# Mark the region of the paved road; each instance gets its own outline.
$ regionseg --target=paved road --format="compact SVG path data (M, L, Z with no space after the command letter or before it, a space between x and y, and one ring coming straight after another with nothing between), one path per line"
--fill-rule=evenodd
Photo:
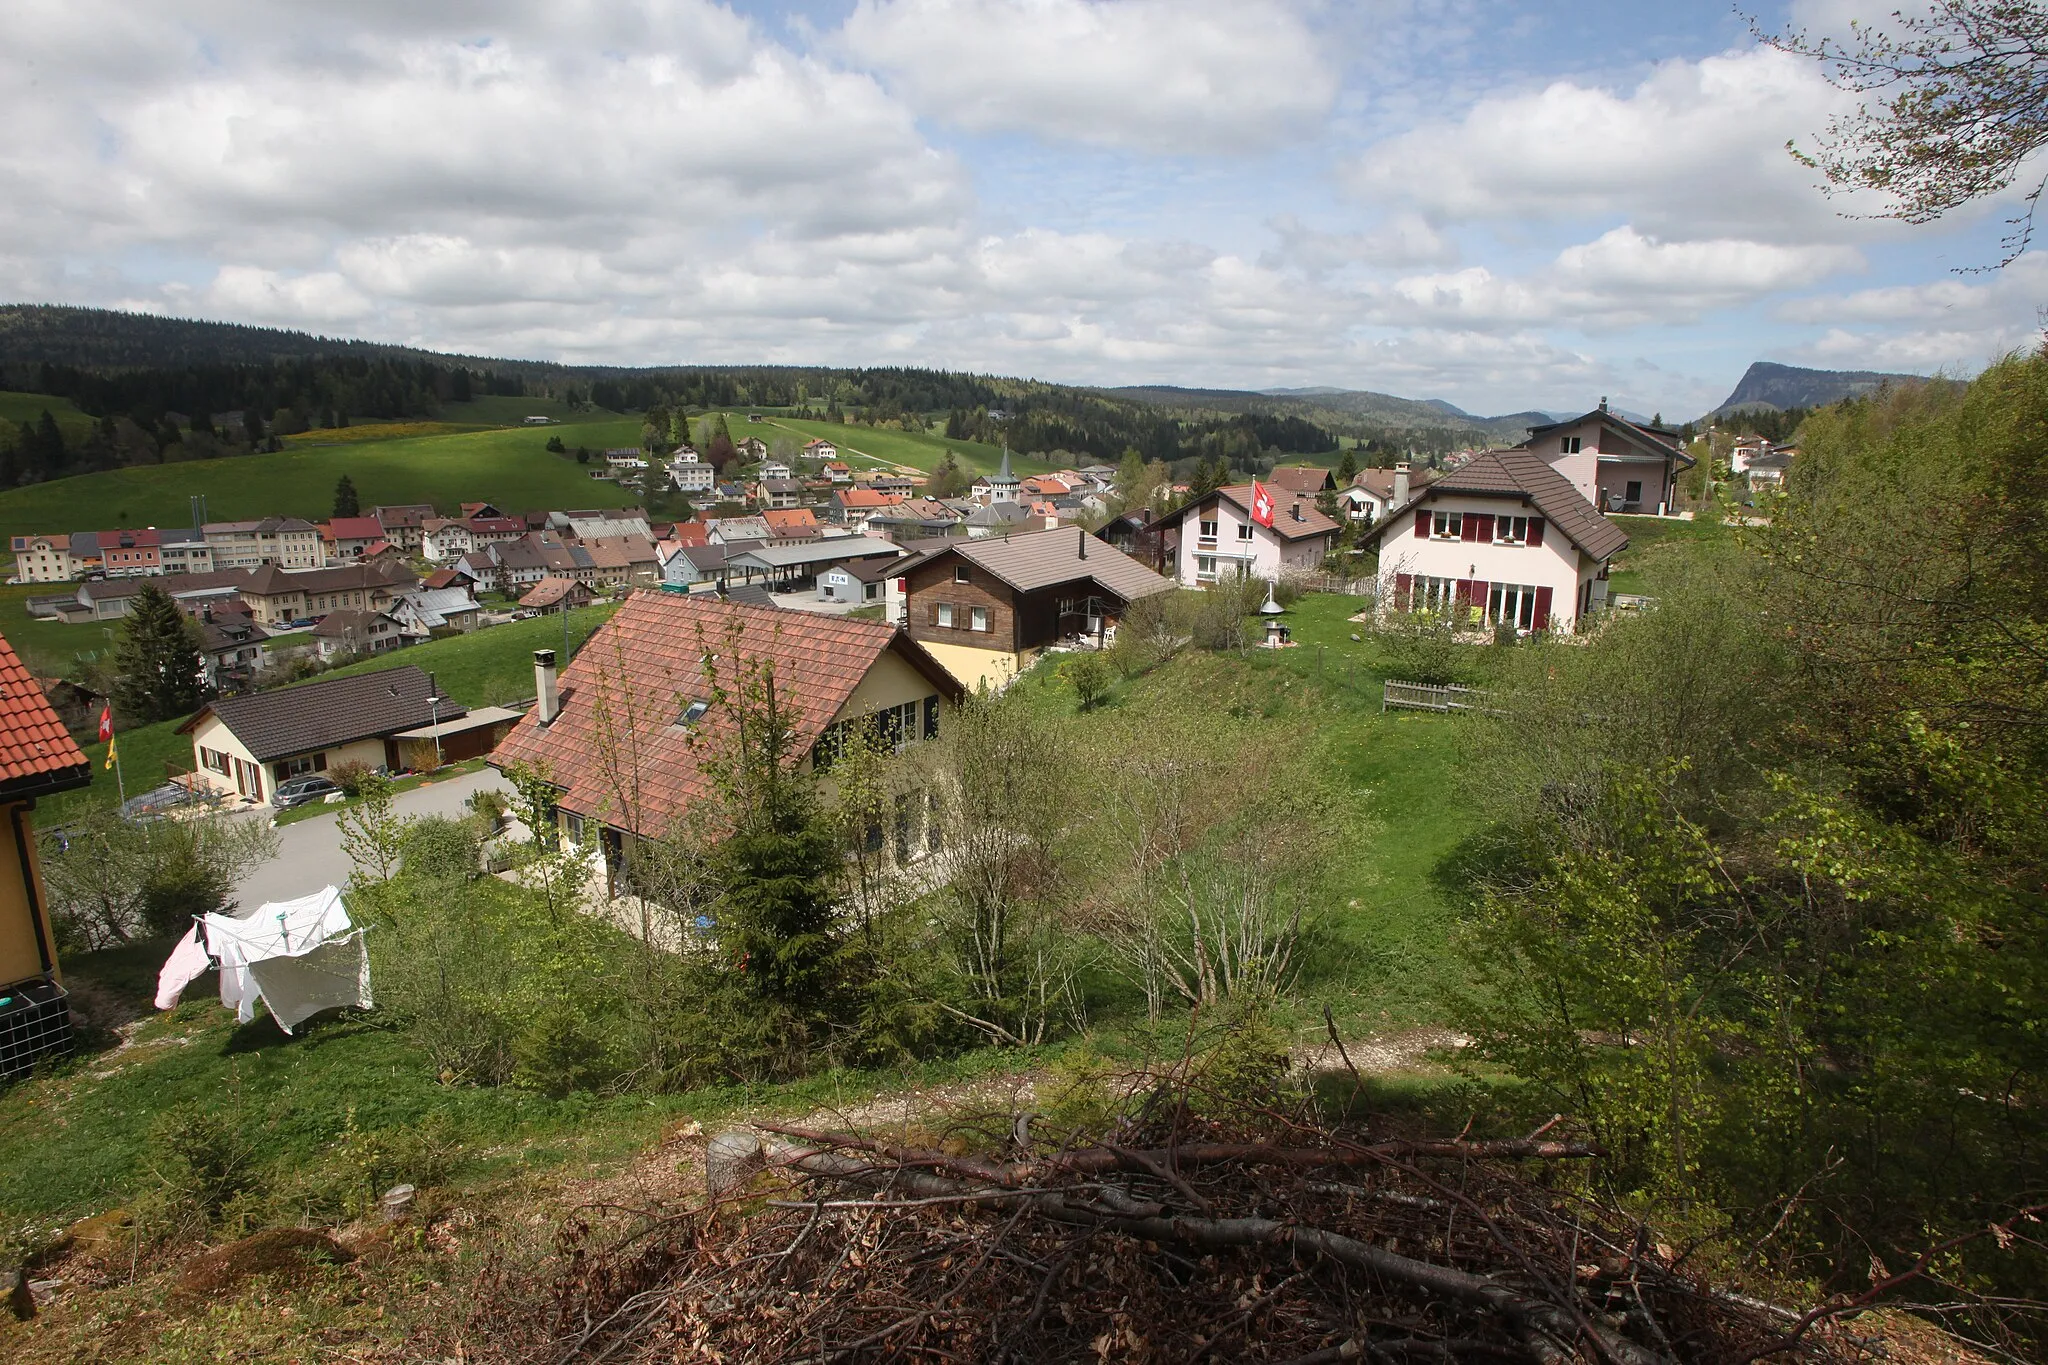
M241 881L235 895L242 909L311 894L328 885L344 886L352 868L340 845L335 812L313 816L278 829L279 853ZM511 794L511 786L495 769L488 768L429 784L399 794L393 801L399 815L464 815L463 803L472 792L488 788ZM265 813L249 817L269 819Z

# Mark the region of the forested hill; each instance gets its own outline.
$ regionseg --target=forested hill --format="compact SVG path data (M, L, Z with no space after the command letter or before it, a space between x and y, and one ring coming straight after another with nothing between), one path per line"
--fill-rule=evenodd
M1253 391L1198 389L1167 386L1136 386L1102 390L1110 396L1188 411L1264 412L1295 416L1334 429L1363 435L1381 433L1446 433L1464 436L1464 444L1472 441L1509 442L1522 440L1528 428L1552 420L1545 412L1529 411L1492 417L1476 416L1440 399L1418 400L1372 391L1323 388Z
M1881 372L1816 370L1760 361L1752 364L1727 399L1714 410L1714 414L1757 408L1814 408L1873 391L1886 383L1925 383L1924 376Z

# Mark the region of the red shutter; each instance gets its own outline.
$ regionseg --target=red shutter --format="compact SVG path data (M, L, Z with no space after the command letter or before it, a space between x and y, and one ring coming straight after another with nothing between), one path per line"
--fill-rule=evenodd
M1460 540L1469 542L1477 539L1479 517L1473 514L1467 513L1461 516L1461 523Z
M1489 591L1490 585L1487 581L1479 580L1473 580L1471 587L1471 603L1479 612L1482 618L1489 603Z
M1454 589L1454 606L1462 610L1469 606L1472 600L1473 581L1468 579L1461 579L1456 581Z
M1528 522L1527 537L1526 544L1533 547L1542 545L1545 527L1545 520L1541 517L1529 517Z
M1536 631L1548 630L1553 590L1548 586L1541 586L1537 588L1532 624L1532 629Z
M1412 595L1413 574L1408 573L1398 573L1396 577L1394 605L1397 611L1409 611Z
M1467 520L1468 524L1477 523L1473 539L1482 543L1491 543L1494 537L1494 517L1490 514L1482 514L1475 517L1468 513Z
M1414 533L1417 538L1426 538L1430 535L1431 527L1431 513L1425 510L1415 513L1415 528Z

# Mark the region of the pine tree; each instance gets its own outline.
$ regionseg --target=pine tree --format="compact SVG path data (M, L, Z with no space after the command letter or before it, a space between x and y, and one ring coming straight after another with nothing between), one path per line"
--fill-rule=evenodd
M1338 482L1348 487L1358 472L1358 466L1354 453L1348 449L1342 456L1337 471Z
M335 488L332 517L356 517L360 515L360 505L358 493L349 475L343 473Z
M200 639L197 629L180 611L171 597L155 583L149 583L134 597L116 649L113 699L123 719L131 723L147 723L190 714L202 700Z
M51 412L46 408L41 414L37 425L38 461L43 477L55 477L62 472L68 460L68 452L61 432Z

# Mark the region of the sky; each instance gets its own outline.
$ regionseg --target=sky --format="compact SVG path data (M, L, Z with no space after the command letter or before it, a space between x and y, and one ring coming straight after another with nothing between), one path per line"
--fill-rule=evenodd
M0 300L87 304L284 327L476 354L616 364L763 363L936 366L1088 384L1354 388L1447 400L1476 413L1585 410L1599 399L1680 420L1718 404L1751 361L1963 375L2039 338L2048 249L1994 271L2018 190L1926 227L1869 216L1882 202L1828 197L1786 150L1849 105L1813 65L1762 46L1727 4L1437 0L8 0L0 60ZM1778 0L1758 20L1833 33L1898 1Z

